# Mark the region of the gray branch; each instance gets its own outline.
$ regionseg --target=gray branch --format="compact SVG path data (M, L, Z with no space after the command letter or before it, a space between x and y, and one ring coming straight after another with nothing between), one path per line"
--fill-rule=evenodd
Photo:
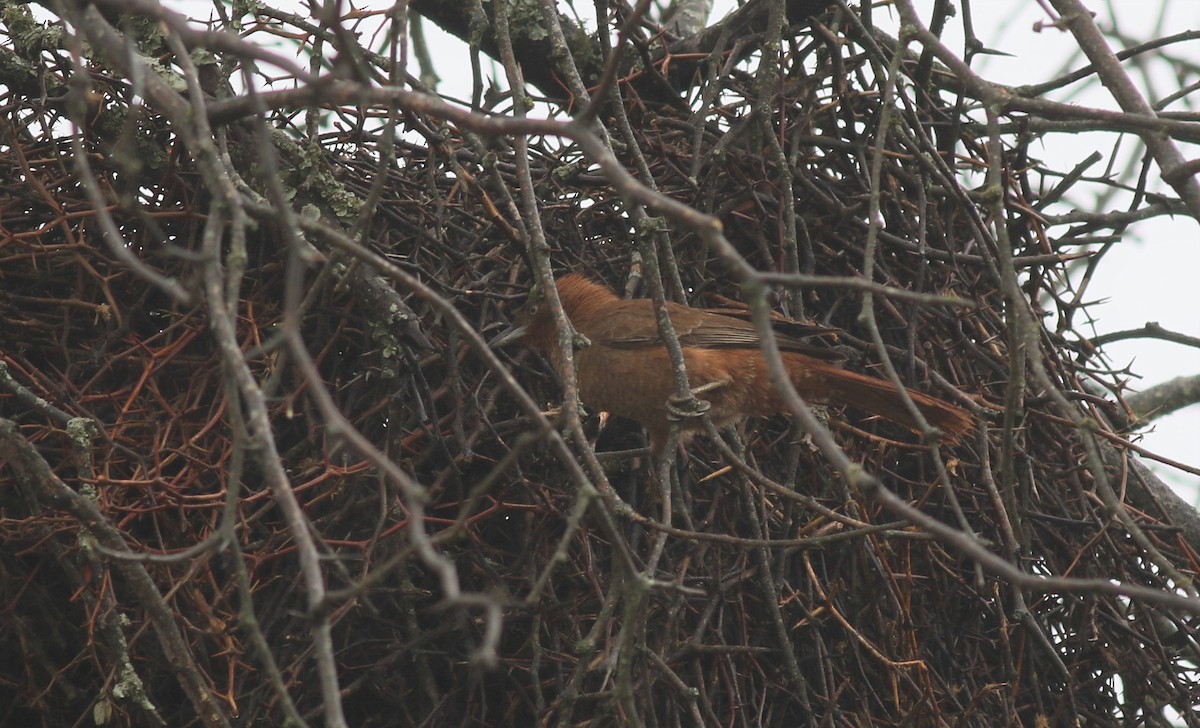
M1138 421L1142 423L1154 420L1200 401L1200 375L1178 377L1151 387L1143 391L1128 395L1125 400Z
M704 75L694 73L723 37L735 39L766 31L769 12L775 0L751 0L717 23L666 48L655 42L650 45L651 61L661 61L668 53L675 54L670 63L670 82L657 72L645 73L633 80L632 84L643 99L678 104L685 95L680 91ZM526 83L534 85L550 98L567 101L567 92L559 78L563 75L554 61L557 55L537 15L514 14L510 18L513 52L524 74ZM479 18L479 0L413 0L411 8L446 31L468 43L474 41L483 52L498 58L494 34L494 3L483 3L482 8L487 17ZM594 36L567 17L560 15L559 20L571 52L571 59L585 83L594 84L603 74L605 58ZM832 0L785 0L788 23L800 23L832 4ZM643 60L626 48L621 70L626 73ZM746 43L745 52L749 53L759 46Z

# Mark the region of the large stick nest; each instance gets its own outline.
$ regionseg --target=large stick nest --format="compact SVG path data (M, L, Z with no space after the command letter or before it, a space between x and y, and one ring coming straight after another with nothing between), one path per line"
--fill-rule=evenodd
M30 52L49 95L11 86L3 98L0 322L5 370L0 412L30 450L0 452L1 564L0 701L7 724L71 725L96 709L119 712L124 723L186 725L201 719L187 684L201 684L226 718L250 725L281 723L285 692L307 720L321 720L314 624L328 622L346 714L351 725L740 725L1127 724L1200 703L1193 626L1165 605L1105 592L1019 586L855 489L787 418L751 422L734 438L753 472L732 468L711 439L697 439L676 462L677 484L663 490L644 457L607 458L599 495L580 486L571 468L436 299L446 301L486 337L502 329L533 280L525 242L534 226L520 202L520 164L511 134L483 138L414 105L400 105L394 162L380 144L388 109L337 101L319 128L283 109L267 122L284 134L267 138L243 120L217 128L249 186L270 198L263 139L270 138L295 217L255 202L236 299L236 340L265 398L276 452L317 544L329 597L314 610L286 510L266 484L270 452L249 447L242 401L214 335L204 238L214 217L231 215L166 115L131 103L132 88L92 58L89 107L78 112L87 164L126 250L189 294L182 304L118 259L81 179L63 98L72 72L66 51ZM875 295L872 322L862 318L863 289L833 285L775 288L778 311L840 327L851 368L876 373L885 353L907 385L973 409L981 431L934 454L901 428L836 409L821 412L843 450L895 495L1029 574L1099 579L1172 591L1174 573L1192 574L1196 556L1161 512L1127 509L1122 520L1104 501L1079 428L1027 370L1032 358L1102 434L1122 421L1116 377L1075 327L1084 316L1066 281L1079 241L1044 225L1036 200L1061 179L1029 155L1034 138L1013 122L994 161L967 96L898 87L877 187L871 184L889 54L843 17L783 49L779 83L764 94L755 62L718 68L696 115L624 97L636 144L660 193L720 219L729 241L754 269L860 279L869 253L876 285L970 301ZM696 304L743 295L726 261L681 223L660 236L570 140L548 135L528 139L530 174L551 264L633 291L648 265L637 240L655 244L669 291ZM385 476L329 418L281 339L289 308L336 409L411 479L407 486ZM562 391L541 357L507 349L500 357L539 406L558 405ZM398 267L397 274L290 227L313 213ZM1026 359L1017 357L1004 275L1014 275L1039 326ZM599 453L640 447L637 427L587 416ZM235 538L179 560L117 561L109 551L173 555L208 539L227 518ZM412 540L419 527L453 572L461 597ZM181 664L153 611L180 631L192 663ZM1000 208L982 187L989 163L1003 169ZM1105 473L1118 490L1133 488L1118 456ZM653 585L630 574L623 558L652 568ZM929 74L916 60L900 65L907 79ZM223 256L235 248L232 222L219 240ZM354 227L363 199L373 204L366 226ZM406 286L400 272L421 280L431 293ZM135 673L146 698L129 697ZM881 225L870 230L873 192Z

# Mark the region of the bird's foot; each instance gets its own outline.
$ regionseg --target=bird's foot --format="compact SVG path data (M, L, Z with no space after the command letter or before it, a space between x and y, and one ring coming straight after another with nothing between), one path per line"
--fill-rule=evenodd
M680 421L685 419L701 417L711 408L711 403L707 400L696 398L695 396L681 397L673 394L666 402L666 409L669 420Z
M711 382L692 388L689 395L685 397L674 395L667 399L666 408L669 419L676 421L692 418L701 417L711 409L711 402L697 396L718 389L729 384L730 380L726 379Z

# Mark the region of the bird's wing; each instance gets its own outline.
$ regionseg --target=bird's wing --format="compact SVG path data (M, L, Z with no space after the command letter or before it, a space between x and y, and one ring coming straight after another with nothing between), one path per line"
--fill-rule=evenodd
M838 328L803 322L789 318L775 311L771 311L771 324L777 335L787 336L796 339L815 336L822 337L835 337L842 331ZM752 315L749 309L743 306L724 306L717 308L696 309L708 313L747 322L753 327Z
M681 346L710 349L735 348L757 348L761 339L747 311L735 310L692 308L672 303L667 306ZM627 304L639 304L637 308L614 316L605 323L612 336L605 337L605 343L616 348L637 348L662 345L656 321L645 314L652 311L652 305L643 298ZM830 348L812 346L799 338L805 336L835 334L837 329L807 324L780 317L772 322L780 350L801 353L824 361L837 362L844 361L845 357Z

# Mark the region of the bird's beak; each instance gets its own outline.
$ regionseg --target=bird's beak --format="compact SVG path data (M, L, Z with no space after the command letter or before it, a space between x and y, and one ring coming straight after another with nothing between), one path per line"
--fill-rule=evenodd
M520 340L527 334L527 326L523 325L513 325L493 338L489 343L490 348L499 348Z

